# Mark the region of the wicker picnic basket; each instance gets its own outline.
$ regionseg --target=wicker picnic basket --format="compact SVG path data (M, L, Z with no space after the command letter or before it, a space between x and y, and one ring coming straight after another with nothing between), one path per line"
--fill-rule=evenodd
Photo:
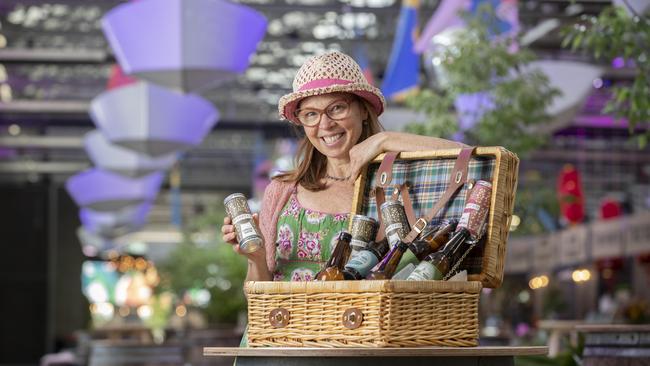
M478 302L482 287L498 288L503 278L506 244L514 202L519 161L516 155L500 147L478 147L468 163L467 178L471 180L483 179L491 182L493 186L487 230L483 238L464 260L461 268L468 271L468 281L459 282L443 281L395 281L273 282L248 282L245 286L248 302L248 344L252 347L355 347L476 346L478 342ZM392 166L392 182L396 185L408 182L408 191L416 217L423 217L443 195L460 149L440 150L416 152L402 152ZM373 189L377 184L377 171L384 158L382 153L365 168L355 186L355 194L351 212L377 218L377 207ZM467 189L464 185L432 220L432 225L446 218L459 217L464 206Z

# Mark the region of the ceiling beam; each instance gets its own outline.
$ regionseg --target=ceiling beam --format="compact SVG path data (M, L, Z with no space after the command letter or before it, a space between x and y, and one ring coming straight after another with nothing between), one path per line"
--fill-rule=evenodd
M97 63L106 62L111 58L105 50L95 49L48 49L50 48L33 49L5 48L0 50L0 61L5 62L31 62L64 63Z
M82 137L66 136L0 136L0 146L10 148L39 148L56 149L60 148L67 149L78 149L83 148L83 141Z
M88 112L90 105L90 101L74 100L14 100L12 101L0 103L0 113L82 113L84 114Z
M17 161L15 162L0 162L0 173L9 173L14 174L29 173L52 174L72 174L88 168L91 164L76 162L49 162L27 161Z

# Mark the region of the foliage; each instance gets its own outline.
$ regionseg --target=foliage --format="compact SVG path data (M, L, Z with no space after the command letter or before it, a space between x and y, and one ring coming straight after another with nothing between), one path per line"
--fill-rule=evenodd
M209 322L218 323L235 323L240 312L245 310L246 304L242 289L247 270L245 259L233 251L230 245L223 243L216 231L222 226L224 214L224 207L209 207L204 213L197 215L190 224L183 243L179 245L170 255L168 261L159 267L164 287L171 289L177 296L182 297L186 290L197 288L205 288L210 291L211 299L204 312Z
M584 336L578 336L578 345L567 344L563 350L554 357L540 356L525 356L515 357L515 366L575 366L582 365L581 359L584 352Z
M152 313L149 317L144 319L144 324L152 329L155 343L162 343L164 336L164 330L168 323L169 317L171 315L172 307L172 294L168 292L163 292L152 297L151 304Z
M647 13L644 15L640 14L628 15L625 8L611 6L604 9L598 16L582 15L578 22L564 32L563 47L569 47L573 50L580 49L591 52L596 59L600 59L610 62L619 57L632 62L636 65L637 72L630 85L622 85L613 87L613 96L604 108L603 113L610 114L618 118L625 118L628 122L630 133L636 136L640 149L646 145L650 136L648 125L650 121L650 51L650 20ZM646 130L635 131L639 127Z
M545 142L546 138L543 134L534 132L537 126L550 120L544 110L560 92L550 87L546 74L527 66L535 59L533 53L522 46L515 46L516 39L510 37L498 40L493 39L496 16L490 4L483 4L475 17L465 16L468 30L457 33L453 46L445 47L440 53L441 67L448 82L440 90L426 89L406 99L408 106L425 114L429 120L422 124L411 124L406 128L415 133L445 137L449 138L459 130L458 118L453 104L459 95L488 92L494 107L485 110L474 127L464 132L466 142L472 144L505 146L511 150L521 154L538 147Z
M559 204L554 186L549 186L546 182L540 181L535 182L530 178L527 184L518 186L515 202L514 212L521 220L517 229L510 235L517 236L539 235L551 231L558 228L548 227L550 223L544 221L554 221L550 224L556 224L556 218L560 216ZM529 177L533 174L527 174Z
M544 319L554 319L558 317L558 314L562 314L564 312L568 309L568 305L564 298L564 295L559 287L552 284L547 287L543 293L542 306L542 315Z

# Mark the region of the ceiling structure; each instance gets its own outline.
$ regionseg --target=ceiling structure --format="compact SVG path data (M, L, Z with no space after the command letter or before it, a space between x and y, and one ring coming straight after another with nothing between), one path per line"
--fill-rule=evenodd
M0 89L1 112L53 112L85 113L88 101L105 89L110 67L115 61L101 31L100 18L112 8L124 2L117 0L3 0L0 7L0 81L4 73L9 82ZM242 0L238 2L252 7L263 13L269 20L267 34L251 61L249 69L235 81L204 93L205 97L214 102L221 112L223 122L253 122L277 120L276 104L279 97L289 91L295 71L309 57L324 50L339 50L352 53L357 45L364 44L370 67L380 81L391 50L400 2L396 0ZM550 17L566 19L575 13L597 14L609 1L578 1L580 8L569 12L571 1L520 1L520 19L525 30ZM534 46L545 53L552 53L560 50L556 31L535 42ZM423 0L420 9L421 24L425 23L437 6L438 0Z
M48 174L59 181L90 164L83 152L81 142L83 133L93 128L87 113L90 100L105 90L110 67L116 62L101 31L100 21L103 14L125 1L115 0L1 0L0 5L0 181L37 180ZM255 155L265 149L259 142L274 136L286 136L291 133L286 124L278 120L276 106L280 96L290 91L292 79L298 67L307 58L324 50L341 50L351 54L360 43L364 45L375 80L381 80L389 56L401 3L396 0L237 0L263 13L269 21L267 34L252 59L249 69L234 81L202 94L217 106L221 114L221 121L202 146L185 154L182 165L184 181L187 187L221 189L249 188ZM520 21L524 31L549 18L556 18L567 24L578 14L598 14L610 1L519 0ZM551 32L532 43L533 48L544 58L567 58L567 53L561 49L558 32ZM424 24L438 5L438 0L421 0L420 24Z

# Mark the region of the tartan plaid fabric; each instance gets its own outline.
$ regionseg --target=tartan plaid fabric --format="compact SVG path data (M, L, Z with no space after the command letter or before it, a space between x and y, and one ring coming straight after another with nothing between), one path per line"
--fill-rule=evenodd
M394 161L391 185L400 185L408 180L410 186L409 191L416 217L421 217L428 213L447 188L451 173L456 159L431 159L429 160ZM371 164L368 169L366 185L364 189L361 213L365 215L377 218L377 210L374 192L376 174L379 164ZM468 174L469 179L492 181L492 176L495 159L487 157L475 157L470 160ZM465 185L440 212L432 221L434 225L444 218L459 218L465 203L466 189ZM392 192L392 188L388 188L385 195L389 196Z
M447 187L456 159L429 159L427 160L396 160L393 166L391 185L399 185L405 182L409 182L409 191L416 217L421 217L429 213L433 206L443 194ZM374 190L377 170L380 164L372 164L368 167L366 184L364 188L361 209L361 214L375 218L378 217ZM473 157L470 161L468 171L468 179L492 181L495 159L490 157ZM432 220L430 225L436 225L444 218L459 218L464 207L467 187L463 186L444 208ZM486 240L482 240L463 263L462 269L467 269L469 274L477 274L481 272L483 247ZM393 189L389 188L385 191L388 198L392 193Z

